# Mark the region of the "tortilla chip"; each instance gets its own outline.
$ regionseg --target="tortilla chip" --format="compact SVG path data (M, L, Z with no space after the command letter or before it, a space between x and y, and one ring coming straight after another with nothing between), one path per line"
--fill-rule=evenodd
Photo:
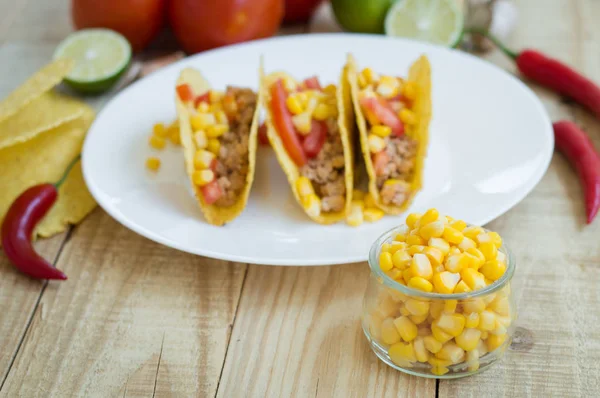
M423 169L428 147L429 127L431 116L431 78L430 65L426 56L422 55L410 68L408 76L408 81L414 82L418 90L413 110L417 117L417 124L406 129L406 134L418 142L418 146L414 173L408 182L411 187L411 194L402 206L389 206L382 203L376 184L376 176L368 145L368 130L365 118L359 103L359 88L357 78L358 70L355 59L349 53L348 58L349 78L356 117L356 122L358 127L363 157L369 178L369 191L373 197L377 206L389 214L400 214L409 206L416 195L422 188Z
M354 115L352 105L351 90L347 76L349 70L346 66L340 75L336 93L338 112L338 123L344 152L345 166L346 203L344 211L336 213L322 213L318 216L314 217L307 213L310 218L320 224L332 224L343 220L350 210L354 183L354 147L351 141L354 127ZM291 189L296 200L304 210L296 182L300 176L299 168L288 154L283 143L272 122L271 110L267 106L266 115L267 135L271 145L274 150L279 163L287 177ZM279 79L294 79L289 75L283 72L276 72L265 76L261 75L261 89L263 93L264 103L269 104L271 100L269 88Z
M191 128L190 115L187 107L176 94L176 103L179 122L181 143L183 148L186 171L189 177L201 210L204 216L209 223L214 225L221 226L237 217L244 209L247 203L254 176L256 159L257 143L258 122L260 110L262 102L259 89L256 108L250 128L249 141L249 167L246 179L246 185L239 198L232 206L226 207L221 207L214 205L205 204L201 189L192 182L192 177L194 170L194 163L193 161L195 149L193 142L193 132ZM189 84L195 94L200 95L206 92L210 89L210 85L206 79L196 70L191 68L187 68L182 71L176 84Z
M84 137L91 119L87 109L84 116L72 122L66 123L40 134L26 142L8 147L0 150L0 162L2 169L0 176L0 185L3 189L0 193L0 222L2 221L8 209L16 197L28 188L38 184L58 181L71 161L80 153ZM60 189L57 201L35 230L34 235L40 235L46 237L65 230L69 223L77 223L95 207L95 203L88 191L82 179L80 165L76 165Z
M18 110L17 113L0 122L0 149L17 144L22 143L32 138L41 133L56 127L64 123L72 121L81 117L86 111L87 106L80 101L55 93L52 91L48 91Z
M47 65L41 69L24 83L8 95L0 104L0 122L4 121L32 101L38 98L43 94L60 83L70 71L74 65L73 61L69 59L58 59Z

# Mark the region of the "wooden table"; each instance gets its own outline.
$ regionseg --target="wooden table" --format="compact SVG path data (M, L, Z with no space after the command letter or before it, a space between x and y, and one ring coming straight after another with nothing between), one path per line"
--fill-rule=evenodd
M98 207L82 224L61 235L36 243L37 249L71 277L64 283L35 282L14 271L0 254L0 397L84 397L192 397L380 396L433 397L549 396L600 397L600 220L584 227L583 198L575 175L563 158L556 155L544 179L524 201L489 225L510 241L519 261L513 285L518 303L520 341L514 343L503 361L481 375L454 381L438 381L407 376L380 363L370 350L359 326L359 314L368 272L366 264L298 268L260 266L220 261L185 254L159 245L128 231ZM592 0L518 0L520 22L511 44L536 47L568 62L600 82L600 2ZM0 0L0 87L2 96L47 61L56 43L70 32L68 0ZM542 99L553 119L569 118L584 127L600 149L600 124L585 112L542 88L531 86ZM326 8L306 31L332 30ZM512 71L512 65L497 52L485 57Z

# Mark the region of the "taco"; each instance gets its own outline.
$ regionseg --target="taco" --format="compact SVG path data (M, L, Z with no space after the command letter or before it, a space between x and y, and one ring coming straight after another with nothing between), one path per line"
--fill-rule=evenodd
M225 92L213 90L201 74L195 69L187 68L182 71L177 82L176 93L176 101L180 130L181 143L183 147L186 170L191 182L200 207L207 221L211 224L220 226L236 218L243 210L247 202L254 176L256 156L258 121L261 96L250 89L228 86Z
M426 57L422 56L411 66L406 80L398 77L379 75L367 67L359 73L354 57L348 55L349 79L363 157L369 178L369 192L377 206L389 214L398 214L405 210L422 187L423 170L428 144L428 129L431 116L431 99L430 64Z
M350 139L354 121L349 83L347 77L347 68L343 69L337 85L331 84L323 88L317 77L312 77L300 82L284 72L276 72L262 78L261 88L266 110L267 136L280 164L288 179L294 197L311 219L321 224L330 224L343 220L350 207L352 199L354 154Z

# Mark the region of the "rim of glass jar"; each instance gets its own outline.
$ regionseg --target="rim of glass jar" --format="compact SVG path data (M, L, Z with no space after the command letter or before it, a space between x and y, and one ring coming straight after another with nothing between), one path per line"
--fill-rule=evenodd
M470 292L462 293L454 293L446 294L425 292L411 288L397 282L384 273L379 266L379 257L381 246L389 240L403 225L399 225L383 233L372 245L369 252L368 263L372 274L376 275L382 280L384 284L401 292L406 295L433 299L454 299L459 300L483 296L494 292L502 288L508 282L512 279L515 269L515 261L512 253L507 247L504 242L499 250L505 254L507 258L507 269L500 279L482 289ZM481 227L485 232L490 232L488 229Z

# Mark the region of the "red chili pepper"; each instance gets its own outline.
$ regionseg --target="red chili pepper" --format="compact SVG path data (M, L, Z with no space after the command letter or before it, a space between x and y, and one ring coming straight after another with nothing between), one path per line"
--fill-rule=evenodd
M526 77L564 96L571 98L581 105L587 108L598 117L600 117L600 87L590 80L568 66L557 60L548 57L536 50L528 49L522 51L518 53L510 50L494 37L488 34L484 34L498 46L504 53L515 61L520 72Z
M600 207L600 156L594 147L588 136L573 123L568 121L561 121L553 124L556 148L566 156L569 161L577 170L585 195L586 212L588 225L592 222Z
M71 163L59 181L55 184L42 184L31 187L25 191L13 202L6 215L2 224L1 234L3 250L11 262L22 272L36 279L53 279L66 280L67 276L61 271L55 268L35 251L31 242L33 230L39 221L45 216L57 199L58 189L66 179L70 171L80 158L78 155Z

